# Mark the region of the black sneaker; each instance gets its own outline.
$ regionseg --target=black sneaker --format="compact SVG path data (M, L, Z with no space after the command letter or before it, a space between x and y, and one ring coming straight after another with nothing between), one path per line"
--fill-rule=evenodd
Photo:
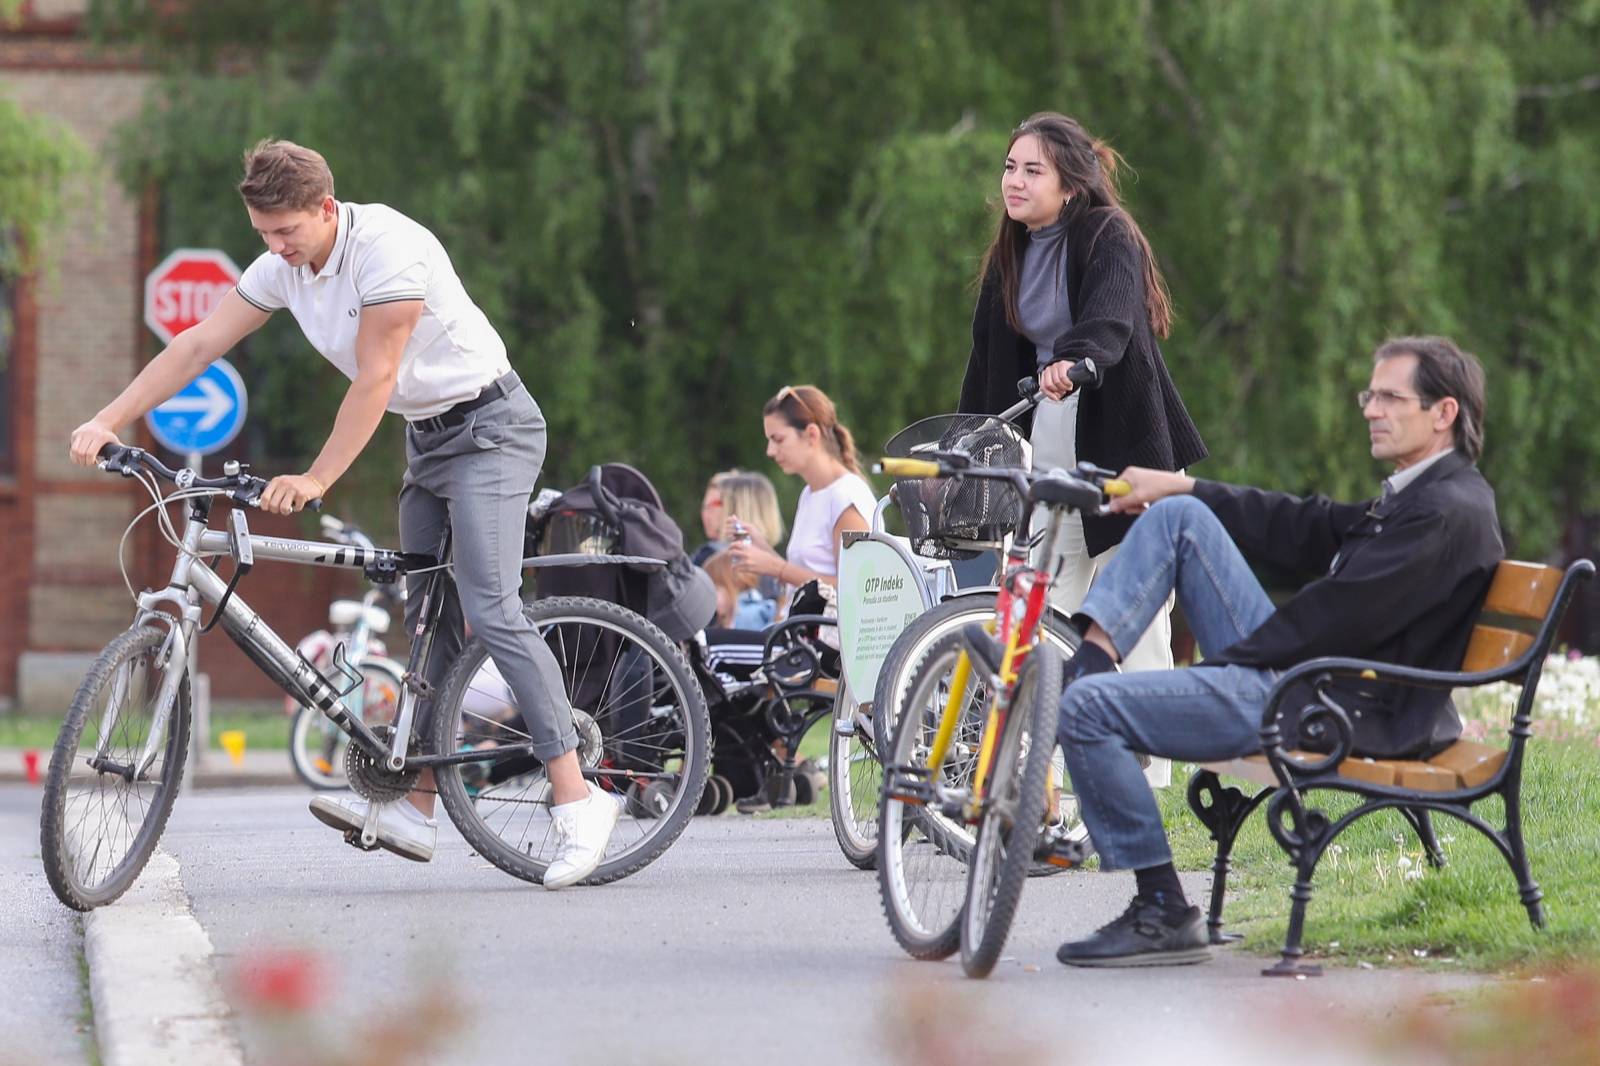
M1066 965L1089 967L1120 967L1182 965L1203 962L1210 958L1209 939L1201 911L1195 905L1182 910L1170 910L1157 903L1136 896L1122 915L1085 939L1062 944L1057 953L1058 960Z

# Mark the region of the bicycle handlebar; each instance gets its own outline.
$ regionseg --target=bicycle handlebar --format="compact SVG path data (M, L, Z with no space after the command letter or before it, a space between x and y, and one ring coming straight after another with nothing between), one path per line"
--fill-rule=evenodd
M98 466L102 469L129 477L134 475L135 468L141 467L148 472L183 489L199 488L217 490L248 506L259 507L261 496L269 482L265 479L244 473L242 467L220 477L203 477L188 468L173 470L142 448L109 444L100 449ZM320 511L322 500L318 498L307 502L307 507Z
M1019 380L1017 384L1018 392L1022 399L1016 404L1002 411L994 417L1004 421L1012 421L1038 405L1043 398L1043 393L1039 386L1036 378L1030 376Z
M1063 477L1093 486L1108 498L1128 495L1132 490L1129 483L1114 476L1114 472L1081 461L1074 469L1039 472L1017 467L973 467L969 456L959 452L937 452L935 459L883 457L875 467L875 471L897 478L971 478L1009 482L1027 499L1031 485L1046 478Z

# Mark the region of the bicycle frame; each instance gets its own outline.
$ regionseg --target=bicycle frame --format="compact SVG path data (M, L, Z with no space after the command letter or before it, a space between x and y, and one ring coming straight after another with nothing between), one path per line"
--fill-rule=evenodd
M140 595L134 624L159 623L169 627L164 662L188 662L188 652L199 631L203 603L218 609L213 619L262 671L296 700L316 707L370 757L393 772L488 758L490 753L467 752L419 757L409 755L410 733L419 697L432 695L421 668L428 662L442 606L442 594L451 537L447 529L437 557L324 542L212 530L209 526L212 498L200 497L191 500L181 544L167 587ZM342 689L285 642L235 591L238 576L226 583L201 557L224 555L242 558L363 570L371 580L400 580L408 569L439 567L428 577L408 658L392 735L387 744L343 701L361 682L358 672L353 685ZM184 671L167 670L158 694L152 725L137 768L111 768L140 775L155 761ZM492 753L501 759L522 745L503 745ZM113 721L102 721L102 737L110 739ZM108 720L115 714L117 701L111 700L106 711ZM348 674L349 666L336 659L336 665ZM104 764L104 750L96 756Z
M974 822L981 814L988 776L992 766L994 747L1010 709L1011 698L1022 662L1037 641L1040 623L1048 607L1048 593L1053 579L1046 568L1031 566L1029 555L1033 547L1029 525L1031 508L1024 506L1016 534L1007 550L1006 569L996 596L994 625L1003 650L995 698L990 702L964 815ZM963 647L953 669L949 693L928 758L929 781L933 780L932 772L942 766L959 723L972 673L972 655ZM1050 560L1065 509L1052 507L1038 557L1043 562ZM1015 608L1023 607L1019 618Z

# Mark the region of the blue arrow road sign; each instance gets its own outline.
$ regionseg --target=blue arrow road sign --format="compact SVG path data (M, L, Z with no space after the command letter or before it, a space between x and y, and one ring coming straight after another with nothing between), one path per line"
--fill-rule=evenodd
M210 454L224 447L234 439L244 422L247 408L246 390L236 370L224 359L218 359L173 397L146 415L146 425L159 444L172 451L182 454Z

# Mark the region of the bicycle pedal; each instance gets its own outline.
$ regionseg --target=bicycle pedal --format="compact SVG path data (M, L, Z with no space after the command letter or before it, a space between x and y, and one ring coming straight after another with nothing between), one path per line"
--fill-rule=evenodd
M1092 843L1087 840L1046 840L1034 853L1034 860L1063 869L1072 869L1080 867L1096 853Z
M350 829L345 831L344 835L344 839L346 843L360 850L367 851L374 851L379 849L379 845L375 842L369 845L362 843L360 830Z
M923 806L935 798L928 771L922 768L890 767L887 773L885 784L885 795L890 799L910 805Z

